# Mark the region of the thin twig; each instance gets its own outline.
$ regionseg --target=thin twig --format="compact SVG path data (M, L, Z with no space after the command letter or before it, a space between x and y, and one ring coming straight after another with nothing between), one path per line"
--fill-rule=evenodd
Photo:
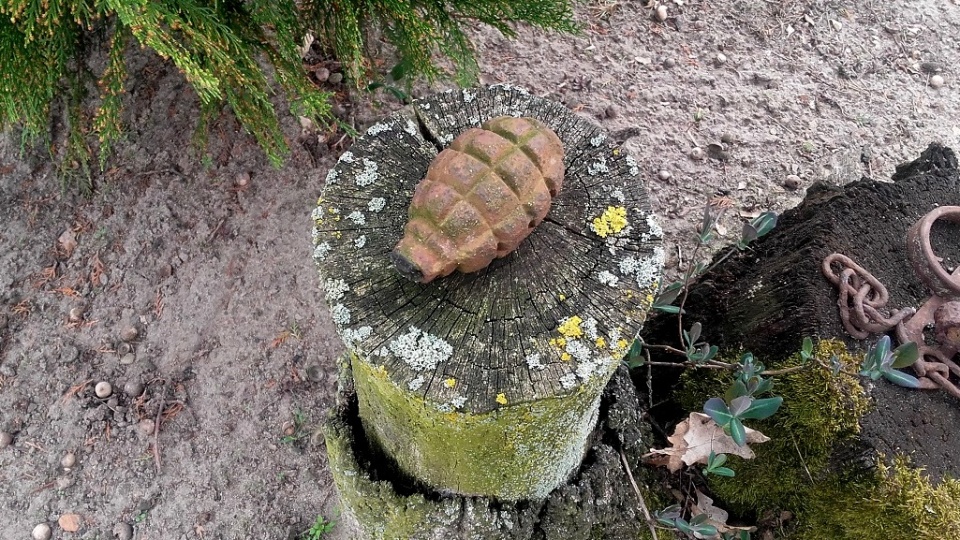
M811 483L815 483L810 472L800 451L792 432L790 433L791 439L800 458L801 463Z
M161 392L159 406L155 420L154 433L153 432L154 438L153 450L157 472L161 473L161 463L159 449L159 434L162 415L165 405L165 396L167 388L167 384L165 381Z
M634 478L630 467L624 452L621 448L619 451L622 463L628 476L629 481L635 492L638 498L640 507L643 513L652 536L653 540L659 540L654 523L653 519L647 507L643 496Z

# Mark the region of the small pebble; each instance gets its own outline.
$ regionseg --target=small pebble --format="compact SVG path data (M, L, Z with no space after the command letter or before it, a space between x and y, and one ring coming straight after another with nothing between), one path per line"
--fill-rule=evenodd
M120 360L120 363L124 365L130 365L134 363L136 358L134 354L132 353L127 353L122 356Z
M131 325L122 329L120 333L120 337L122 341L129 342L134 341L138 336L138 331L136 327Z
M328 79L328 83L329 82L333 84L338 84L343 81L343 74L338 72L329 75Z
M0 431L0 450L12 444L13 440L13 436L8 432L4 431Z
M74 485L74 480L69 477L65 476L57 479L56 484L58 490L64 490Z
M128 354L133 352L133 347L130 343L122 342L117 347L117 353L121 356Z
M49 540L52 535L52 531L50 526L44 523L36 525L32 531L32 538L35 540Z
M612 119L619 116L619 111L616 106L611 104L611 105L607 106L605 110L605 114L606 118Z
M322 382L324 378L324 374L323 371L319 365L314 364L307 366L306 371L307 378L312 382Z
M694 147L689 153L690 158L696 161L702 161L705 157L705 153L703 149L699 147Z
M77 514L63 514L58 520L58 524L64 531L71 532L75 532L79 530L80 522L80 516Z
M144 385L138 381L134 380L128 380L124 385L123 389L124 393L130 397L138 397L143 393L144 389Z
M663 181L665 181L669 180L672 176L671 172L665 169L661 169L658 173L658 178Z
M84 313L84 309L81 307L74 307L69 310L68 319L69 321L75 323L79 322L83 320Z
M732 144L735 140L733 135L729 133L723 133L720 139L723 144Z
M321 66L314 70L314 74L318 82L326 82L331 76L329 69Z
M664 59L663 64L664 68L670 69L676 66L676 61L672 58L668 58Z
M725 63L727 61L727 57L722 53L718 53L715 58L716 63L717 65L721 65Z
M245 187L249 184L251 177L250 172L245 171L238 174L235 180L236 185L241 188Z
M64 455L60 462L62 467L66 469L72 468L76 463L76 458L75 454L71 452Z
M666 20L668 16L667 5L661 5L656 8L656 12L655 12L657 20L662 22Z
M130 524L121 522L116 524L113 529L113 533L117 540L131 540L133 537L133 529Z
M801 178L797 175L792 174L787 176L784 182L784 187L791 190L797 190L801 185Z
M152 434L154 430L155 426L155 421L148 419L144 419L139 421L137 425L138 432L143 436L148 436Z
M102 381L97 383L95 387L95 392L96 396L102 399L107 398L112 395L113 390L112 385L108 382Z
M929 83L931 87L935 88L939 88L943 86L945 82L944 78L940 75L934 75L930 77Z

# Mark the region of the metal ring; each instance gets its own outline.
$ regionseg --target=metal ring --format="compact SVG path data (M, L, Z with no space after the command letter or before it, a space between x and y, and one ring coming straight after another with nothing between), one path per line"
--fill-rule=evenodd
M950 298L960 297L960 282L940 264L930 242L930 233L932 224L938 219L942 218L952 222L960 223L960 206L942 206L931 211L913 225L907 232L907 252L916 273L927 286L937 295Z

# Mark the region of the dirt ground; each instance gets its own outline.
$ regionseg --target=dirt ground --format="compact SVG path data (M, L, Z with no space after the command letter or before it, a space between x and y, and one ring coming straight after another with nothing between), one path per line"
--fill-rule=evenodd
M283 126L295 148L283 169L271 168L254 142L227 113L215 123L205 157L192 146L198 100L178 74L152 58L132 58L127 117L129 135L88 200L61 189L56 166L41 151L20 152L19 139L8 133L0 143L0 430L13 437L7 445L0 434L0 538L28 538L36 524L51 524L54 538L111 539L296 539L320 515L337 520L337 502L317 428L334 396L336 356L343 350L322 299L311 254L311 213L326 174L343 148L338 135L321 141L284 110ZM689 264L690 242L706 200L727 196L733 205L718 231L735 241L742 218L794 206L814 181L846 182L864 175L884 180L933 141L960 147L960 80L960 2L956 0L669 1L664 22L642 2L592 1L577 8L583 34L567 37L523 28L515 41L487 29L475 30L484 83L508 82L561 101L613 132L637 128L624 147L641 165L654 207L664 226L670 275ZM338 108L340 116L362 129L399 104L384 95L361 94Z

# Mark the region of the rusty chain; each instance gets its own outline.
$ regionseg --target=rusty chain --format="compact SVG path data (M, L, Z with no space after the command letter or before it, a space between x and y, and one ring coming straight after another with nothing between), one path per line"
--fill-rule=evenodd
M865 339L872 334L885 333L895 328L899 343L917 342L920 355L913 368L923 389L941 389L960 399L960 388L950 377L960 380L960 367L953 359L960 349L960 267L953 273L947 272L941 265L931 246L929 236L932 223L940 218L960 223L960 207L940 207L923 216L907 233L907 251L916 273L934 294L919 309L905 308L884 314L889 297L888 291L878 279L847 256L837 253L829 254L822 262L822 273L838 289L840 316L845 330L856 339ZM937 345L928 345L923 330L932 325L936 328ZM840 269L834 273L834 266Z

